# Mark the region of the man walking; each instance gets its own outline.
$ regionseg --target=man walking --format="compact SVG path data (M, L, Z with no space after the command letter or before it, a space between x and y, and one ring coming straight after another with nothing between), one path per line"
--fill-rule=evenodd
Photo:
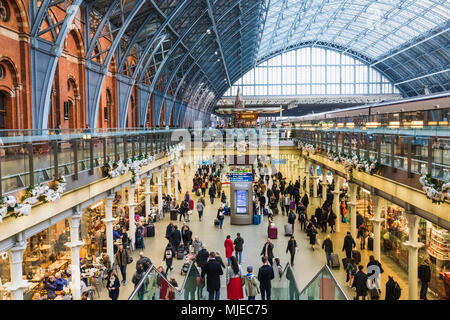
M274 272L272 266L270 266L268 262L268 259L265 255L262 259L263 266L259 268L258 275L258 280L260 284L261 299L264 300L271 300L271 280L274 279Z
M224 273L218 261L216 261L214 252L210 252L208 261L202 271L201 276L204 280L206 274L207 277L206 279L207 285L207 290L209 294L209 300L220 300L220 276Z
M427 297L428 285L431 279L431 270L429 264L430 262L428 258L419 266L418 271L418 276L421 282L420 297L421 300L428 300Z
M346 253L346 258L349 259L351 258L351 253L353 249L354 248L356 247L356 243L351 235L350 231L349 233L348 231L344 239L343 247L342 251L345 251Z
M130 261L130 257L127 250L124 249L122 244L121 243L118 247L118 251L116 253L114 257L114 262L119 268L122 275L122 284L126 286L126 269L127 265Z
M237 233L237 236L233 243L234 243L234 247L236 254L236 258L238 259L238 263L241 264L242 264L242 255L244 240L241 236L240 233Z
M330 266L331 266L331 255L333 252L333 246L332 241L330 235L327 235L326 239L323 241L322 248L325 251L326 255L327 265Z
M274 259L273 250L274 246L271 242L271 241L269 237L264 245L260 255L267 258L271 266L273 265L273 257Z

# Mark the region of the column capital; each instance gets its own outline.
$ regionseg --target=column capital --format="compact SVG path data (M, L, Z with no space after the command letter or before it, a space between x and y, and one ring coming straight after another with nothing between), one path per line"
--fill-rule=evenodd
M418 250L423 247L425 246L425 244L421 242L416 241L415 243L410 241L405 241L407 242L403 242L403 245L409 249L407 250Z
M133 207L134 208L138 206L140 204L136 203L130 203L125 205L129 207L129 208Z
M22 289L27 289L30 285L32 283L26 280L22 280L18 283L16 283L14 284L10 282L4 284L5 289L12 292L15 291Z
M80 248L84 246L85 245L84 241L79 240L81 241L68 242L64 244L66 246L72 249L75 248Z
M385 221L385 219L379 218L371 218L368 220L375 224L380 224Z
M348 205L351 206L355 206L358 204L355 202L348 202Z
M319 176L312 176L311 178L315 179L319 179Z
M330 192L334 195L340 195L341 193L341 191L338 191L334 190Z
M101 220L102 222L107 223L112 223L117 220L115 218L111 218L109 219L105 218Z

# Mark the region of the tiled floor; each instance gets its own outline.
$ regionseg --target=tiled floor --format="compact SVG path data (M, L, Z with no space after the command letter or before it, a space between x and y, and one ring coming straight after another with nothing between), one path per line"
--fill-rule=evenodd
M208 198L206 202L206 209L204 215L204 219L200 222L195 210L188 224L192 231L194 236L197 235L209 251L219 251L221 255L225 257L224 240L228 234L234 239L239 231L244 239L243 264L244 271L251 264L256 272L261 264L260 253L267 238L267 220L265 216L259 226L251 225L244 226L230 225L229 217L225 218L222 231L213 225L220 202L217 198L212 206ZM300 248L295 257L295 264L293 268L299 289L303 289L314 276L326 263L325 253L318 247L313 251L309 245L309 241L304 232L300 230L298 221L295 225L294 235ZM155 224L156 234L154 238L145 238L145 247L144 252L156 266L163 265L163 250L168 242L164 237L166 227L170 220L168 214L163 219ZM381 299L384 299L385 284L389 275L394 275L394 279L399 282L402 289L401 299L408 299L407 274L387 258L382 258L382 264L385 271L381 276ZM288 239L283 233L283 227L287 220L286 216L281 215L275 216L275 222L278 228L278 239L273 240L275 257L279 257L283 266L289 261L289 255L285 253ZM334 249L339 255L340 259L346 255L341 250L345 233L350 229L348 224L341 225L341 231L331 235ZM135 270L135 263L131 263L127 269L127 285L121 286L119 299L128 299L134 288L131 279ZM341 268L332 272L350 299L354 299L355 293L345 284L346 274L341 263ZM169 277L174 277L181 287L184 278L180 273L183 260L174 260L174 270L169 273ZM312 199L308 209L308 217L320 203L320 199ZM361 253L362 257L362 263L365 267L372 252L364 249ZM190 184L191 178L180 176L183 188L183 194L186 190L185 183ZM106 290L100 290L100 299L108 299ZM319 232L318 237L321 242L327 234ZM133 255L136 262L139 252L136 250ZM222 276L222 287L225 287L225 276ZM228 197L229 187L223 187ZM181 227L182 223L177 221L178 226ZM221 299L226 298L223 293Z

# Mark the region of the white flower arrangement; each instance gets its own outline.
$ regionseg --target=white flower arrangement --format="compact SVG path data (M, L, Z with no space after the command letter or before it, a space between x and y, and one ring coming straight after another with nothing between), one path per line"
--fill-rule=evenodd
M433 203L439 204L447 199L450 200L450 182L443 182L442 184L438 184L434 182L435 180L423 170L422 175L419 179L422 186L422 190L426 193L427 197L432 200Z
M64 177L60 177L54 180L54 186L50 188L48 185L44 185L42 184L28 187L24 195L22 196L20 201L14 196L3 197L0 201L0 224L9 212L13 217L27 216L30 214L32 206L33 205L39 202L55 202L59 200L64 192L66 187L66 183Z
M306 154L312 153L310 154L315 154L316 152L316 147L310 144L305 144L301 142L298 143L298 148L304 152L308 153Z
M352 168L353 168L359 171L367 173L373 175L379 167L379 163L370 161L364 159L360 159L355 153L350 156L346 156L340 153L333 153L329 155L328 159L336 163L341 163L348 172Z
M132 172L131 182L135 184L135 179L140 173L142 167L149 164L155 160L154 156L150 155L140 155L129 160L125 163L121 160L116 161L118 162L109 161L107 165L104 166L106 176L110 178L114 178L125 174L129 172ZM174 154L177 156L185 149L185 145L180 143L174 146L171 146L166 149L167 154Z

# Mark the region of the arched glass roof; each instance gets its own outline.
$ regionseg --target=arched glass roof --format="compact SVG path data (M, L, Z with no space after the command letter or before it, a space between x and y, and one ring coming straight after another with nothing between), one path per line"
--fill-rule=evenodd
M178 105L189 105L198 110L210 112L225 92L240 78L255 67L275 56L303 47L314 47L328 48L354 57L380 72L405 96L421 95L426 85L433 92L450 90L450 8L448 0L76 0L73 4L84 8L87 76L87 104L93 117L89 122L96 123L95 117L105 73L113 63L117 66L120 97L119 106L121 118L126 119L127 105L131 95L131 86L137 85L143 98L139 99L140 121L145 123L150 96L158 96L154 109L156 114L163 103L169 101L169 109ZM52 20L49 9L62 1L33 2L33 37L39 37L39 22ZM58 21L53 27L66 26L63 21Z
M301 95L359 95L382 94L396 94L400 93L389 80L378 71L370 67L364 62L354 58L344 53L329 49L314 47L306 47L280 54L262 63L248 72L242 77L226 92L224 96L235 96L239 87L243 96L277 96L286 95L290 96Z
M275 52L303 42L328 42L365 55L371 59L377 59L406 42L448 22L449 13L449 2L445 0L438 1L428 0L417 1L413 0L346 0L340 1L318 0L271 0L258 55L258 60Z

